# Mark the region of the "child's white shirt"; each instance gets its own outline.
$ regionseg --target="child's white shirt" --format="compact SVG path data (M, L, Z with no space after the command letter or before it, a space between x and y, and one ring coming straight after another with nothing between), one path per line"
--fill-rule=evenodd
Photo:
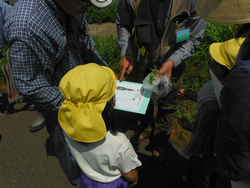
M93 180L104 183L111 182L117 179L122 175L120 172L127 173L136 168L142 165L138 158L138 157L131 144L127 137L122 133L118 132L117 136L112 134L108 131L105 138L100 141L93 143L85 144L87 143L81 143L74 140L67 136L65 132L64 133L66 142L72 154L75 158L80 168L87 177Z

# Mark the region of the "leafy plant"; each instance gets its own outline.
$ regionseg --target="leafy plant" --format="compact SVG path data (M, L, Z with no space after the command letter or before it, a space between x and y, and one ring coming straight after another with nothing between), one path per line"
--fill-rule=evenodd
M157 66L154 66L154 69L150 69L151 71L149 79L150 84L151 84L155 81L155 77L158 71Z

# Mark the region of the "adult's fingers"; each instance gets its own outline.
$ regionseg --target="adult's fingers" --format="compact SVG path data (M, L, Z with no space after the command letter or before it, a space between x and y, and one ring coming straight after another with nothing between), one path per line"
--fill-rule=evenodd
M130 74L130 73L133 69L133 65L130 64L127 69L126 73L129 74Z
M127 68L126 67L122 67L120 78L119 80L121 81L121 79L122 81Z
M175 63L171 60L169 60L163 64L161 68L161 71L160 69L156 75L156 77L160 77L162 74L167 73L170 78L171 78L172 74L172 71L174 64Z

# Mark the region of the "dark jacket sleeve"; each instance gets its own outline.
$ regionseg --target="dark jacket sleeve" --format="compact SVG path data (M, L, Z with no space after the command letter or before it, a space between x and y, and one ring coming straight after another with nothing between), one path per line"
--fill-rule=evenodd
M203 127L200 134L202 142L202 153L205 160L213 170L219 173L228 179L238 181L250 177L250 60L245 61L238 61L233 67L221 92L220 100L222 105L220 116L216 129L214 129L213 125L207 127Z

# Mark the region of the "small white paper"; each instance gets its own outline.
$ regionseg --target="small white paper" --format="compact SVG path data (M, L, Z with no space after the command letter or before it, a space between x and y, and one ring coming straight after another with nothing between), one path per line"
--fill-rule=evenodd
M150 98L151 94L151 91L150 91L143 89L143 85L139 83L130 82L124 81L117 81L116 92L115 91L116 100L116 104L114 108L114 109L132 112L141 114L145 114Z

